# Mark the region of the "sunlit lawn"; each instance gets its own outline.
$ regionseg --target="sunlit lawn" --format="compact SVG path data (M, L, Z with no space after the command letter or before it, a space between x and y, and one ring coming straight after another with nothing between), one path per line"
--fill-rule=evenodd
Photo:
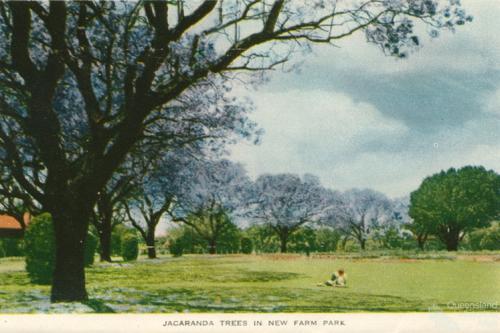
M30 284L21 259L0 259L0 312L267 312L342 312L391 311L453 311L452 303L492 303L498 305L496 311L500 311L500 263L498 255L483 256L477 260L465 256L455 260L439 259L418 260L387 258L362 259L312 258L296 255L246 255L166 257L154 260L142 259L134 263L96 264L87 271L87 288L91 299L84 305L80 304L51 306L49 302L49 287ZM317 283L328 279L332 272L339 268L344 268L348 275L348 288L317 287Z

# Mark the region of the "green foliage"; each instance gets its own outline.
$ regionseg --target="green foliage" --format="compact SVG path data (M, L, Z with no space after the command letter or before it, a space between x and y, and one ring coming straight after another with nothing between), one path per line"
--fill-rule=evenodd
M482 249L481 246L481 242L484 237L485 237L486 233L486 228L480 228L482 229L475 230L467 235L466 242L466 248L474 251L478 251Z
M339 240L340 242L341 234L337 230L329 228L321 228L316 231L316 244L318 252L332 252L336 251Z
M137 236L129 233L125 233L121 239L121 254L124 260L127 261L132 261L137 259L138 258L139 250L139 240Z
M184 244L185 246L183 239L179 238L176 239L171 241L169 246L169 250L171 254L175 257L179 257L182 256L184 249Z
M125 226L121 224L114 226L111 236L111 254L116 256L120 256L122 252L121 248L122 250L121 242L122 238L125 234L129 234L136 235L136 231L133 229Z
M500 250L500 223L495 221L490 227L486 228L479 229L472 232L467 235L466 248L474 251L483 250Z
M316 237L315 230L309 227L301 227L291 234L289 238L289 245L288 250L291 252L296 252L309 254L312 251L316 251Z
M243 237L241 238L241 242L240 249L241 253L246 254L251 254L253 250L253 243L251 239L247 237Z
M276 235L268 225L254 225L244 230L244 235L249 238L253 241L254 249L256 253L272 253L279 252L280 246L279 240Z
M376 230L374 233L373 240L376 240L379 246L376 246L376 248L389 249L413 249L417 246L408 230L398 228L398 227L393 225L388 227L381 230Z
M481 241L480 245L481 249L494 251L492 250L500 250L500 226L497 224L491 228L489 228L484 236Z
M425 248L424 246L425 251L441 251L446 249L445 244L439 239L433 236L431 237L429 237L429 238L425 244Z
M221 209L217 208L217 209L201 209L188 215L187 219L188 225L192 225L191 231L196 234L196 240L200 239L204 240L204 246L208 252L213 251L216 253L236 253L239 251L240 241L240 231L236 225L231 220L228 214Z
M24 241L24 245L26 261L26 269L30 278L33 283L44 284L50 284L52 280L52 274L55 263L55 239L51 217L49 213L44 213L33 218L25 233ZM97 247L98 241L97 237L91 233L88 233L85 243L84 254L85 266L89 266L93 264L94 260L94 255Z
M240 249L241 236L241 232L239 228L227 217L224 222L223 231L220 235L217 242L217 253L221 254L234 253L238 253Z
M164 236L158 236L157 238L156 236L155 243L157 244L156 247L157 252L161 254L164 254L168 252L168 237Z
M493 171L488 171L482 167L475 167L469 166L457 170L453 168L439 173L425 179L419 188L411 194L409 214L414 219L414 228L436 235L446 246L448 250L456 250L462 233L466 233L485 226L500 212L500 176Z
M91 266L94 262L94 258L95 254L98 244L98 238L93 233L89 232L87 235L85 242L84 263L86 267Z
M337 248L338 243L341 237L340 233L335 229L323 227L318 229L306 226L299 228L290 235L288 243L288 251L301 253L324 252L334 252ZM256 253L272 253L279 252L280 247L280 243L276 233L272 231L268 225L254 225L243 231L243 237L249 238L253 244L253 248Z
M170 230L168 235L169 251L173 255L172 245L178 249L181 248L183 253L206 253L206 241L200 237L198 233L197 234L191 226L182 225L177 228Z
M23 256L24 254L24 243L23 239L10 238L7 238L0 240L0 257L2 256L2 252L6 257L12 257Z
M47 213L44 213L33 218L26 230L24 239L26 256L26 268L29 278L33 283L44 284L50 284L52 280L52 276L55 260L55 240L51 215Z
M339 249L345 252L357 252L361 251L361 248L358 241L349 238L346 240L344 240L338 245Z

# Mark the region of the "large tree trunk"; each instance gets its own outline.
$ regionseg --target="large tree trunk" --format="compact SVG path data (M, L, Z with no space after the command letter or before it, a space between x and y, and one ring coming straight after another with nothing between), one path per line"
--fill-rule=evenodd
M88 227L88 216L84 216L80 213L52 213L54 225L56 244L56 250L55 265L52 284L51 297L51 302L68 302L83 301L87 300L87 294L85 286L84 255L84 245Z
M155 244L154 228L153 230L148 230L148 234L145 241L146 241L148 257L149 259L153 259L157 258Z
M112 261L111 256L111 236L112 232L111 219L110 217L109 221L102 221L103 223L99 232L100 244L100 260L106 262L110 262Z
M112 229L113 207L109 198L109 195L103 191L97 202L97 217L93 220L95 226L98 231L100 242L100 260L106 262L111 262L111 237Z
M448 234L446 238L446 245L447 251L457 251L458 249L459 238L458 235L454 235L453 233L449 234Z
M460 236L460 230L459 230L452 226L453 227L449 227L445 230L442 230L440 236L441 241L446 245L447 251L457 251L458 249L459 240Z

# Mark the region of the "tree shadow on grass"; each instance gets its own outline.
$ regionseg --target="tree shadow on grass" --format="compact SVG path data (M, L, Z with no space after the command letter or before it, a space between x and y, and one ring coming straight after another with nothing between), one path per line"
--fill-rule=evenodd
M389 295L379 295L355 293L333 293L326 295L324 291L313 291L309 289L285 288L255 288L249 289L230 287L232 288L209 289L167 288L161 290L144 292L138 292L136 301L134 306L141 307L152 307L152 312L258 312L262 313L281 312L333 313L338 312L394 312L427 311L428 307L428 302Z
M117 312L115 311L103 301L95 298L92 298L82 303L84 304L92 309L97 313L113 313Z
M287 280L301 277L303 275L298 273L286 272L278 272L256 271L241 270L228 276L214 276L208 277L207 282L232 282L230 283L239 282L271 282Z

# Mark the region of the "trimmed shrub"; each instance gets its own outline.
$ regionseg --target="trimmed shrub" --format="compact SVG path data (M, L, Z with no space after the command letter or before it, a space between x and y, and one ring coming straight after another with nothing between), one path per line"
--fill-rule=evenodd
M44 213L33 218L26 230L24 239L26 260L26 268L29 278L33 283L44 284L50 284L52 280L52 275L55 262L55 240L51 216L49 213Z
M177 238L177 239L171 241L169 247L169 251L174 257L178 257L182 256L184 248L183 240L181 238Z
M251 239L247 237L243 237L241 240L241 252L245 254L251 254L253 250L253 243Z
M85 241L85 258L84 256L85 263L84 263L86 267L91 266L94 262L94 258L95 254L98 244L98 239L94 234L89 232Z
M132 261L137 259L138 258L139 250L139 241L137 236L132 234L124 234L122 238L121 239L121 254L124 260L127 261Z
M5 257L6 257L6 254L4 248L3 244L4 245L2 240L0 240L0 258Z

